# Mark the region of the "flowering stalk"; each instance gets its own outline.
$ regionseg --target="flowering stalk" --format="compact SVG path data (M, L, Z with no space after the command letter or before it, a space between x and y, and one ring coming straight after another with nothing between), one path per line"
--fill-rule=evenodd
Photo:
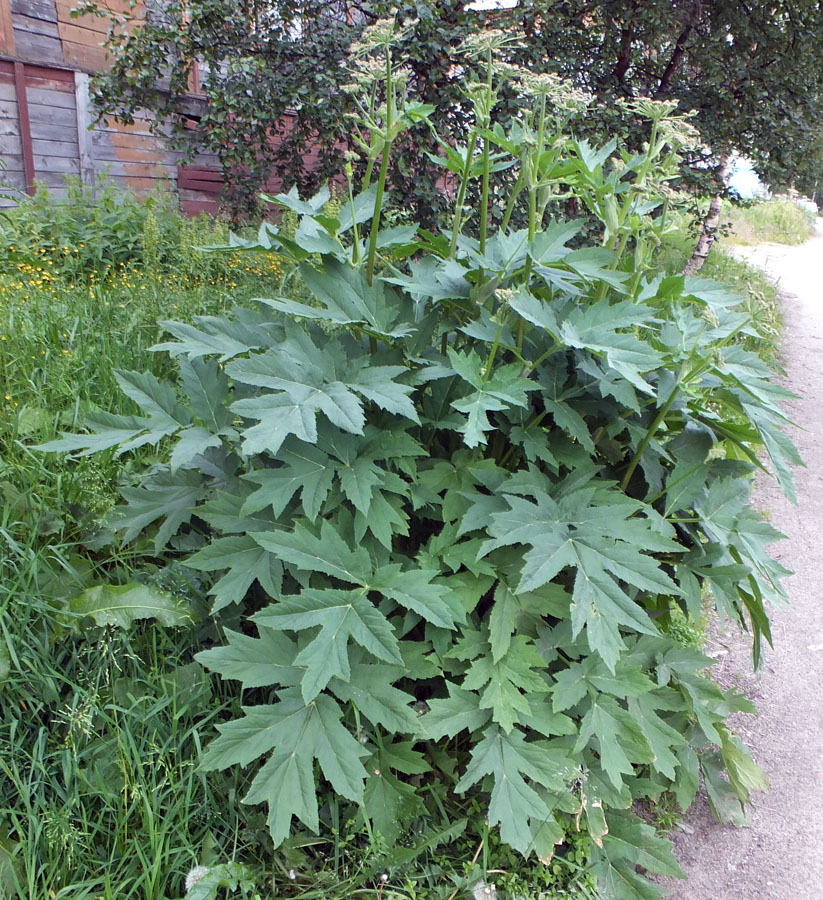
M377 190L369 240L366 275L368 285L372 286L379 228L383 198L387 176L392 137L394 102L394 90L392 78L391 52L390 47L386 45L385 50L386 80L386 116L384 126L385 139L382 152L381 165L377 185Z
M454 258L457 240L462 222L462 212L473 159L473 150L478 137L479 130L476 126L472 131L466 146L466 156L457 196L449 252L449 258Z
M485 253L487 235L489 210L488 206L490 170L490 141L488 135L488 129L490 125L490 114L488 120L484 123L486 132L483 139L483 166L481 191L479 248L481 255ZM487 51L487 88L486 97L489 114L491 110L493 63L491 47Z

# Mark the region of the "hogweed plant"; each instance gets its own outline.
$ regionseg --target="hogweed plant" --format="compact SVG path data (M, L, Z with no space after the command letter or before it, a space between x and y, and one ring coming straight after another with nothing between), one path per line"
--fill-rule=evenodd
M125 542L150 531L156 558L180 561L211 578L212 615L226 626L226 642L198 654L203 666L243 686L244 715L220 725L201 762L204 770L251 766L256 773L244 801L268 806L268 824L276 846L301 829L326 832L341 815L358 820L383 847L442 824L446 810L471 810L511 848L549 863L558 846L584 835L601 897L628 900L660 896L641 872L681 875L668 844L632 811L637 802L670 794L685 811L695 796L701 771L714 811L725 821L743 822L751 790L767 788L765 778L725 721L730 712L754 712L750 702L705 677L712 660L678 641L672 620L697 622L707 594L722 615L751 631L755 663L770 629L765 606L780 601L782 568L765 551L778 534L747 506L754 469L768 464L789 495L796 452L782 432L785 391L741 341L753 333L738 296L710 280L662 275L655 263L687 123L668 106L641 100L634 112L648 119L649 139L641 153L575 140L569 126L585 100L553 78L531 85L523 72L498 72L492 51L476 91L478 120L466 147L443 141L457 201L452 227L439 234L379 226L388 161L402 115L388 44L381 42L385 75L366 92L359 128L378 177L333 215L324 210L328 191L303 201L293 191L275 199L299 218L288 237L267 223L247 249L285 254L298 267L305 294L267 297L228 316L162 323L170 337L153 349L172 355L180 371L176 384L122 371L118 379L142 414L89 416L89 433L68 435L44 448L83 454L150 444L165 447L167 460L125 491L119 522ZM504 165L513 171L504 227L491 231L485 212L463 210L466 183ZM547 218L549 201L572 195L602 223L601 239L580 247L581 222ZM487 116L501 77L521 79L523 112L504 129ZM528 208L528 228L512 231L506 223L519 203Z

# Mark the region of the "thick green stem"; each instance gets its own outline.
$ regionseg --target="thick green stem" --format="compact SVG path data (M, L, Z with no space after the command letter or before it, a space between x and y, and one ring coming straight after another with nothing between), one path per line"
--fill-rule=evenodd
M497 329L492 347L482 375L482 383L486 383L492 374L494 361L499 347L499 343L502 330L502 324L500 324Z
M367 282L370 287L373 280L374 268L383 198L388 169L391 146L391 135L393 124L393 89L390 50L386 48L386 110L385 131L386 137L383 149L373 216L372 218L367 260Z
M537 213L537 195L540 181L541 163L545 134L546 94L541 97L541 103L539 115L537 144L533 154L530 170L528 240L530 247L534 241L538 224ZM528 288L530 280L532 263L531 254L526 259L525 274L525 284Z
M373 152L371 151L363 181L362 188L363 191L367 190L370 185L376 156ZM371 90L369 109L368 121L373 123L375 120L377 82L376 80ZM375 135L372 131L371 140L372 151L375 145Z
M660 409L630 461L629 466L621 482L621 489L625 491L632 476L644 453L669 411L680 391L681 378L679 378L666 401Z
M356 219L354 203L353 191L351 173L351 168L347 162L347 179L349 199L352 217L353 227L353 236L352 261L355 266L360 263L359 232L358 225Z
M481 192L480 213L481 220L480 223L479 246L481 255L485 253L488 225L489 201L489 171L490 143L488 138L484 138L483 143L483 168Z
M479 241L480 253L484 255L486 245L489 209L488 204L490 169L490 142L488 137L483 138L483 165L480 212L481 219ZM491 108L492 79L493 69L491 49L487 53L487 105ZM490 122L485 121L485 127L489 128Z
M449 250L449 258L453 258L455 253L456 245L462 222L462 211L466 193L473 157L473 151L477 138L477 128L472 130L466 149L466 157L456 200L456 204L451 238Z
M511 194L506 207L501 225L501 231L505 232L507 230L511 216L513 212L517 199L522 191L524 181L521 169L513 186Z

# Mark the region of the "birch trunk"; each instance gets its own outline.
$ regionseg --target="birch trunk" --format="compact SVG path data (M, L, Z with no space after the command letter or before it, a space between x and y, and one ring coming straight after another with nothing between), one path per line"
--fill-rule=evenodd
M694 275L699 272L709 254L712 245L716 239L722 206L722 193L718 192L711 200L707 215L703 221L700 235L692 255L683 270L683 274L689 276ZM719 184L724 187L731 169L732 160L730 153L721 157L718 172Z

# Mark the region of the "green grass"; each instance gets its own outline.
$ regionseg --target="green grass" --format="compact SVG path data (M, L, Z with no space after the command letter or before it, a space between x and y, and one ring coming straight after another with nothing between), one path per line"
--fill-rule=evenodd
M722 243L749 245L770 242L794 245L803 243L813 235L815 228L813 215L789 201L776 199L767 201L757 202L749 206L741 206L725 203L720 222L729 228L728 233L721 239Z
M195 770L200 748L210 738L214 721L236 697L218 695L191 656L203 641L220 640L219 634L140 626L127 633L110 628L78 628L65 614L66 601L93 577L117 582L134 579L130 556L96 538L97 525L133 468L151 464L153 449L145 448L127 461L105 454L79 461L35 453L30 447L80 423L88 410L131 411L112 375L115 368L164 371L164 358L148 349L159 338L158 318L214 314L280 283L281 268L249 268L239 260L225 260L220 271L198 279L123 264L101 275L94 269L78 277L52 276L49 258L17 264L0 277L0 378L3 384L0 443L0 667L11 671L0 683L4 713L0 725L0 897L159 900L184 896L184 876L197 862L220 863L241 855L259 865L266 850L265 825L238 804L242 788L233 778L207 779ZM149 568L141 574L161 586L197 593L196 585L174 585L174 574Z

